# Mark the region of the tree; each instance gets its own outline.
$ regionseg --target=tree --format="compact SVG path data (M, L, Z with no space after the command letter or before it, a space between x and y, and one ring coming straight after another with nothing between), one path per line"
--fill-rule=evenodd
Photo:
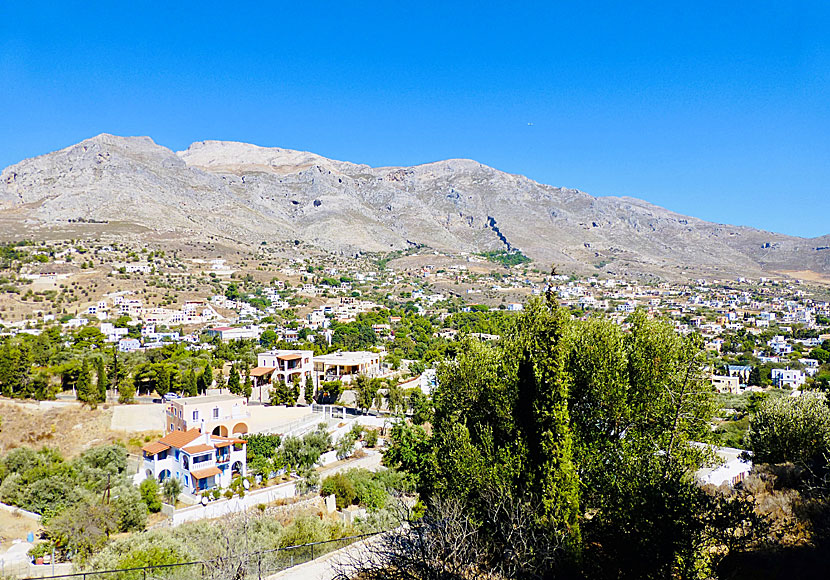
M313 380L312 374L308 374L305 381L304 396L305 400L310 403L314 397L315 393L314 378Z
M55 546L58 553L65 558L70 554L74 556L77 562L82 563L105 545L110 534L118 530L117 518L112 504L91 503L83 502L61 512L50 520L46 526L45 534Z
M99 393L92 383L91 374L87 360L83 359L76 384L77 394L77 399L91 407L96 408L99 397Z
M748 379L748 385L753 386L762 386L762 381L760 369L758 366L753 366L750 371Z
M368 376L361 374L356 377L354 386L357 393L356 402L358 408L362 409L364 414L371 408L378 390L377 384L370 380Z
M270 404L275 406L280 405L292 406L296 404L298 394L294 388L290 387L285 383L281 381L277 381L270 390Z
M182 484L178 479L171 477L164 481L162 488L162 494L167 501L168 504L174 506L179 495L182 491Z
M195 371L191 366L191 369L185 374L185 378L183 387L183 391L186 397L194 397L198 395L197 377Z
M107 392L109 385L109 380L107 375L105 363L103 357L99 357L96 361L97 389L98 387L98 400L102 402L106 402Z
M139 491L141 498L151 513L158 513L161 509L161 502L159 496L160 488L155 478L149 477L142 481L139 487Z
M128 378L123 378L118 382L119 403L124 404L129 404L133 402L135 397L136 389L132 379Z
M822 348L814 348L809 355L810 358L818 360L820 364L826 364L830 358L830 352Z
M235 365L233 365L230 370L230 372L227 384L229 391L233 394L239 395L242 391L240 383L240 375L239 371Z
M761 403L756 413L751 417L747 438L748 448L753 451L755 463L770 463L793 462L814 466L825 465L830 454L830 411L821 393L806 392L798 397L768 398Z
M213 375L211 363L207 363L203 371L199 376L197 388L199 394L205 394L207 390L212 387L213 381Z

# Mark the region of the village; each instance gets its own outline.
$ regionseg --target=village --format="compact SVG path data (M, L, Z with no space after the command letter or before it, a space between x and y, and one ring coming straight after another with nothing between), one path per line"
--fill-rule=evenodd
M436 368L463 341L496 342L531 300L553 299L576 319L603 315L624 328L635 311L666 320L682 335L699 335L707 358L705 382L720 396L721 411L712 428L721 446L721 463L698 473L701 480L713 485L733 485L747 476L753 464L739 453L748 420L745 408L753 396L796 397L807 391L830 389L830 303L826 286L784 277L695 279L692 283L647 279L624 279L604 273L588 275L546 273L527 261L467 254L446 255L421 247L387 256L365 256L355 259L315 252L300 258L290 246L229 259L212 257L215 247L165 254L146 245L137 249L87 241L14 247L2 273L7 289L0 300L0 372L5 414L24 400L39 399L41 407L106 411L112 441L125 440L127 460L118 475L135 487L168 494L157 515L150 514L149 526L174 526L301 502L323 510L353 534L374 517L363 503L340 505L319 490L338 473L381 473L388 437L398 422L425 421L430 394L436 383ZM0 499L36 523L22 528L7 563L43 575L52 564L72 569L49 554L31 558L40 549L30 530L39 529L40 512L28 512L7 483L0 487ZM94 451L89 441L70 454ZM8 369L26 364L26 378ZM264 440L271 451L261 453Z

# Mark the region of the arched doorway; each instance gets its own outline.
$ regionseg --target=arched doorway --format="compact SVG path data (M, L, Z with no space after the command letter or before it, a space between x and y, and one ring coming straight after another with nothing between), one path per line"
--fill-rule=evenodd
M232 478L243 475L242 470L242 463L239 461L237 461L232 464L231 472Z
M241 434L243 435L248 433L248 428L246 424L244 423L237 423L233 428L233 434Z
M159 475L159 481L163 483L166 479L170 478L171 474L170 470L164 469Z
M218 425L213 429L212 434L217 436L226 437L228 436L228 430L226 426L222 425Z

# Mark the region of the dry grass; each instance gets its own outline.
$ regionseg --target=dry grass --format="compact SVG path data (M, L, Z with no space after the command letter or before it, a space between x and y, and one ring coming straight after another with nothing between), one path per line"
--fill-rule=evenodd
M35 533L39 530L40 526L38 522L22 515L8 512L4 510L0 510L0 545L3 545L14 539L25 539L28 533Z
M26 446L35 448L48 447L59 450L66 458L71 458L94 446L112 443L121 440L124 434L109 430L112 410L102 407L94 410L76 405L50 409L40 409L36 404L13 401L6 399L0 401L0 456L17 447Z

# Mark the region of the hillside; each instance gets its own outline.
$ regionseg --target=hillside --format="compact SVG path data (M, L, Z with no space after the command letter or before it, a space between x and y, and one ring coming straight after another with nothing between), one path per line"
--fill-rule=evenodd
M717 224L687 217L633 198L595 197L580 191L543 185L521 176L505 173L471 160L455 159L411 167L372 167L327 159L311 153L230 142L207 141L195 143L178 154L144 137L120 137L103 134L62 150L23 161L4 170L0 176L0 222L7 234L35 236L74 228L78 220L101 222L88 227L89 232L112 231L134 226L170 236L204 237L212 235L251 244L274 240L302 240L333 252L387 251L419 244L454 253L516 248L542 264L556 263L564 270L619 274L650 273L674 276L695 272L752 275L767 271L808 271L830 275L830 237L803 239L749 228Z

